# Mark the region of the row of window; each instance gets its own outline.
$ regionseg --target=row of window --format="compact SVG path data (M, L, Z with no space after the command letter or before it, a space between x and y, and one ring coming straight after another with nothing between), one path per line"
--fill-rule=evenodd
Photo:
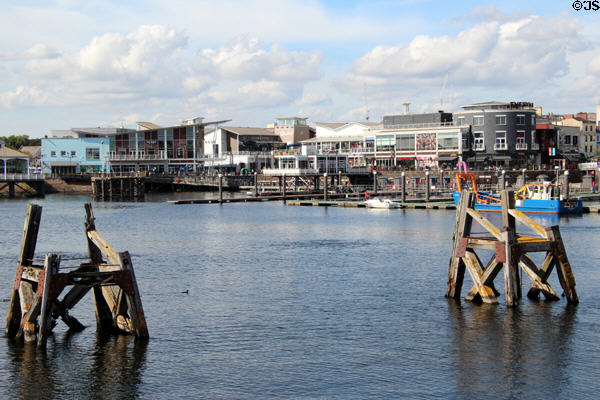
M507 115L495 115L495 121L496 125L507 125ZM484 115L477 115L473 117L473 126L484 126ZM525 125L526 121L526 115L517 115L515 119L517 125ZM457 119L458 125L465 125L465 117L460 115ZM531 115L531 124L535 126L535 116Z
M100 160L100 148L86 148L86 160ZM77 156L77 152L74 150L69 151L65 150L60 150L60 158L68 158L66 157L72 158ZM50 151L50 157L55 158L57 157L57 151Z

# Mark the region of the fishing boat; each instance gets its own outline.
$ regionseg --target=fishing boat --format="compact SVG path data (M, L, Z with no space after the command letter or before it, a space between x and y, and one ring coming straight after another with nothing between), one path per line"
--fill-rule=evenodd
M374 199L369 199L364 202L365 203L365 207L369 208L390 209L400 208L404 207L400 204L395 202L390 199L386 199L372 198Z
M583 212L582 199L566 199L561 193L561 185L545 181L547 182L530 183L523 186L519 191L515 192L515 208L526 213L553 214L577 214ZM457 206L461 194L463 190L474 191L476 199L475 209L480 210L494 212L500 212L502 208L502 203L499 196L486 192L482 192L477 189L476 181L474 175L470 173L457 173L456 177L457 191L453 192L453 197Z

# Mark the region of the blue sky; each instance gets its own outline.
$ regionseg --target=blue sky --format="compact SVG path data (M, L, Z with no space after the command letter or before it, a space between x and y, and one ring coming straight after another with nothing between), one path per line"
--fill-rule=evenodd
M489 100L531 101L554 113L593 111L600 102L600 65L598 27L600 11L574 11L571 1L509 1L495 2L459 1L382 0L364 1L227 0L213 1L159 0L136 1L60 0L52 1L13 1L3 5L0 23L0 136L20 133L39 138L54 129L99 126L135 126L135 121L151 121L161 125L174 125L187 118L202 116L209 120L232 119L230 125L263 126L280 116L295 115L309 118L309 123L360 121L369 116L371 121L379 121L383 115L401 111L403 102L410 102L412 112L456 111L461 105Z

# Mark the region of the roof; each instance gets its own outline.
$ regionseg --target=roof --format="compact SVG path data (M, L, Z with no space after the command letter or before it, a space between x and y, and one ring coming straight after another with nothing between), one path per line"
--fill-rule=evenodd
M24 153L26 153L32 156L35 156L37 152L38 153L41 153L41 146L21 146L20 151Z
M320 126L335 130L336 129L347 124L348 123L326 123L319 122L315 123L316 126Z
M146 122L140 121L135 123L140 126L144 130L152 130L159 129L162 127L152 122Z
M333 123L316 123L317 126L321 126L324 127L334 130L336 130L342 127L355 124L360 125L367 127L374 127L379 126L382 124L379 122L358 122L354 121L356 122Z
M250 135L275 136L279 137L279 135L274 133L274 129L270 128L243 127L221 127L221 129L240 135L246 135L246 136Z
M6 147L2 146L4 147L0 147L0 158L25 158L29 159L29 155L13 149Z

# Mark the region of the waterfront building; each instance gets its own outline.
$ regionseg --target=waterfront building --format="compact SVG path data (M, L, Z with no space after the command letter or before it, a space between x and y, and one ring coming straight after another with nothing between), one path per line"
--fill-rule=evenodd
M37 146L23 146L18 150L23 153L28 154L30 158L29 167L33 169L37 172L41 167L42 156L41 149L41 145Z
M41 166L45 174L63 174L88 172L86 173L108 171L108 160L109 148L106 138L78 137L64 137L46 138L41 138Z
M29 156L26 154L10 148L6 147L3 142L0 141L0 177L6 178L8 174L27 174L29 169Z
M458 125L454 123L452 114L439 111L434 113L387 115L383 117L383 128L370 130L371 136L365 139L374 141L373 154L367 156L367 162L375 167L384 169L397 167L408 168L452 168L463 155L463 148L468 139L469 125Z
M471 125L471 132L465 147L465 160L470 165L477 168L493 166L504 168L513 167L519 167L539 163L539 142L536 136L536 111L532 103L524 102L505 102L492 101L461 106L463 110L454 113L453 118L456 125L460 126Z
M596 141L596 126L595 115L592 116L587 113L579 113L575 115L571 114L567 114L560 120L555 123L558 125L568 127L576 127L580 132L577 151L587 157L593 156L597 148ZM593 116L594 120L587 118L592 118Z
M220 126L208 131L204 136L204 155L202 159L205 169L210 170L215 169L240 172L244 170L249 171L273 167L273 154L278 151L284 150L287 146L273 128L237 127L226 127Z
M299 141L309 138L314 135L314 130L306 124L307 118L291 117L277 118L275 123L271 124L264 128L258 127L242 127L216 126L211 130L207 130L203 138L204 150L204 155L202 159L204 166L209 172L214 169L243 173L266 168L277 168L277 162L275 155L282 153L294 152L288 148L299 148Z
M138 129L114 128L73 128L69 130L52 131L53 138L71 138L76 140L89 139L98 139L104 147L100 154L105 155L104 164L96 163L92 170L98 170L118 172L148 171L157 172L179 172L197 171L202 165L200 158L203 154L204 134L204 127L221 123L228 121L203 122L203 118L195 118L184 121L179 125L163 127L150 122L138 122ZM61 165L70 169L59 170L64 172L71 169L76 171L81 170L74 158L83 157L83 153L77 151L77 149L57 148L45 150L42 142L42 156L45 163L70 163ZM67 158L73 150L76 154L69 159L53 160L50 151L64 152ZM54 142L54 144L75 145L75 142ZM79 161L90 161L86 158L80 158ZM88 171L88 164L81 164ZM104 165L104 168L97 169L98 165Z

